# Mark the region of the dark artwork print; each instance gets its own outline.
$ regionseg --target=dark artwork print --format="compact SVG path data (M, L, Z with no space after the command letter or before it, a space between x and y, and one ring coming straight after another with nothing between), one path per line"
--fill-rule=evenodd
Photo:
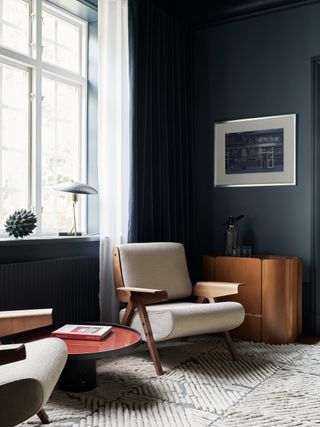
M284 168L284 149L283 144L284 128L272 129L253 131L226 133L225 136L225 174L255 173L278 172L283 172Z

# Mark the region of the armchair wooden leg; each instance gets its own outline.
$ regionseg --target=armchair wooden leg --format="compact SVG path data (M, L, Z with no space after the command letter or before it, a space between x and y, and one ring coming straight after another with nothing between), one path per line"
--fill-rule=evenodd
M236 361L237 359L237 358L234 346L233 345L232 339L229 332L227 331L228 332L224 332L224 339L225 341L231 356L232 360ZM211 297L206 298L204 297L198 297L197 302L198 303L203 303L207 300L209 304L216 303L215 298Z
M122 319L121 324L125 326L129 326L133 317L135 308L137 308L145 334L148 347L152 360L155 366L156 371L158 375L162 375L163 371L160 359L156 348L150 323L148 315L144 305L141 303L134 303L131 301L129 301L124 315Z
M37 415L41 421L42 424L49 424L50 422L49 423L49 418L44 409L41 409L37 414Z
M125 326L129 326L131 322L134 312L134 311L136 307L130 300L127 305L126 310L122 319L121 324Z
M155 344L151 327L149 319L148 314L144 305L142 304L138 304L137 306L140 317L145 334L149 351L155 367L156 371L158 375L162 375L164 373L163 370L161 362Z
M234 361L238 359L237 358L235 350L233 344L232 339L229 332L225 332L224 334L224 338L231 356L231 357Z

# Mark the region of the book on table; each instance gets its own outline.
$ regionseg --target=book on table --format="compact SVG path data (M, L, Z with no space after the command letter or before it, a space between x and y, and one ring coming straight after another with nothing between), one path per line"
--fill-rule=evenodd
M112 326L96 325L67 324L52 332L51 333L52 336L65 339L93 340L97 340L96 341L104 339L112 330Z

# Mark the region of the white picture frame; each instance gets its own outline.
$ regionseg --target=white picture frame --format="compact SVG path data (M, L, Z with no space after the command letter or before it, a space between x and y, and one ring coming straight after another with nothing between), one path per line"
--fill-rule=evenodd
M296 185L296 114L283 115L234 120L215 123L214 136L214 187L265 186Z

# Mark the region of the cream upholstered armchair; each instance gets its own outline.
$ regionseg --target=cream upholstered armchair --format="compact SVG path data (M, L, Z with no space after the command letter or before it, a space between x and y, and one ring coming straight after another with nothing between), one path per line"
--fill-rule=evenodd
M0 427L7 427L14 426L37 414L43 424L49 424L49 419L43 408L50 396L66 363L67 357L67 351L65 343L57 338L48 338L24 344L0 345ZM45 310L24 310L0 312L0 337L47 325L52 323L52 309Z
M139 243L119 245L113 249L113 263L117 298L128 306L120 312L121 324L133 327L140 332L147 344L158 375L164 372L154 343L175 338L202 334L223 332L229 350L233 359L235 359L235 354L230 336L229 331L241 325L244 319L244 310L241 304L234 302L215 302L215 298L228 295L237 294L240 283L210 282L199 282L193 287L189 277L183 244L169 242L171 243ZM197 297L197 303L182 300L192 296ZM208 302L210 304L198 304Z

